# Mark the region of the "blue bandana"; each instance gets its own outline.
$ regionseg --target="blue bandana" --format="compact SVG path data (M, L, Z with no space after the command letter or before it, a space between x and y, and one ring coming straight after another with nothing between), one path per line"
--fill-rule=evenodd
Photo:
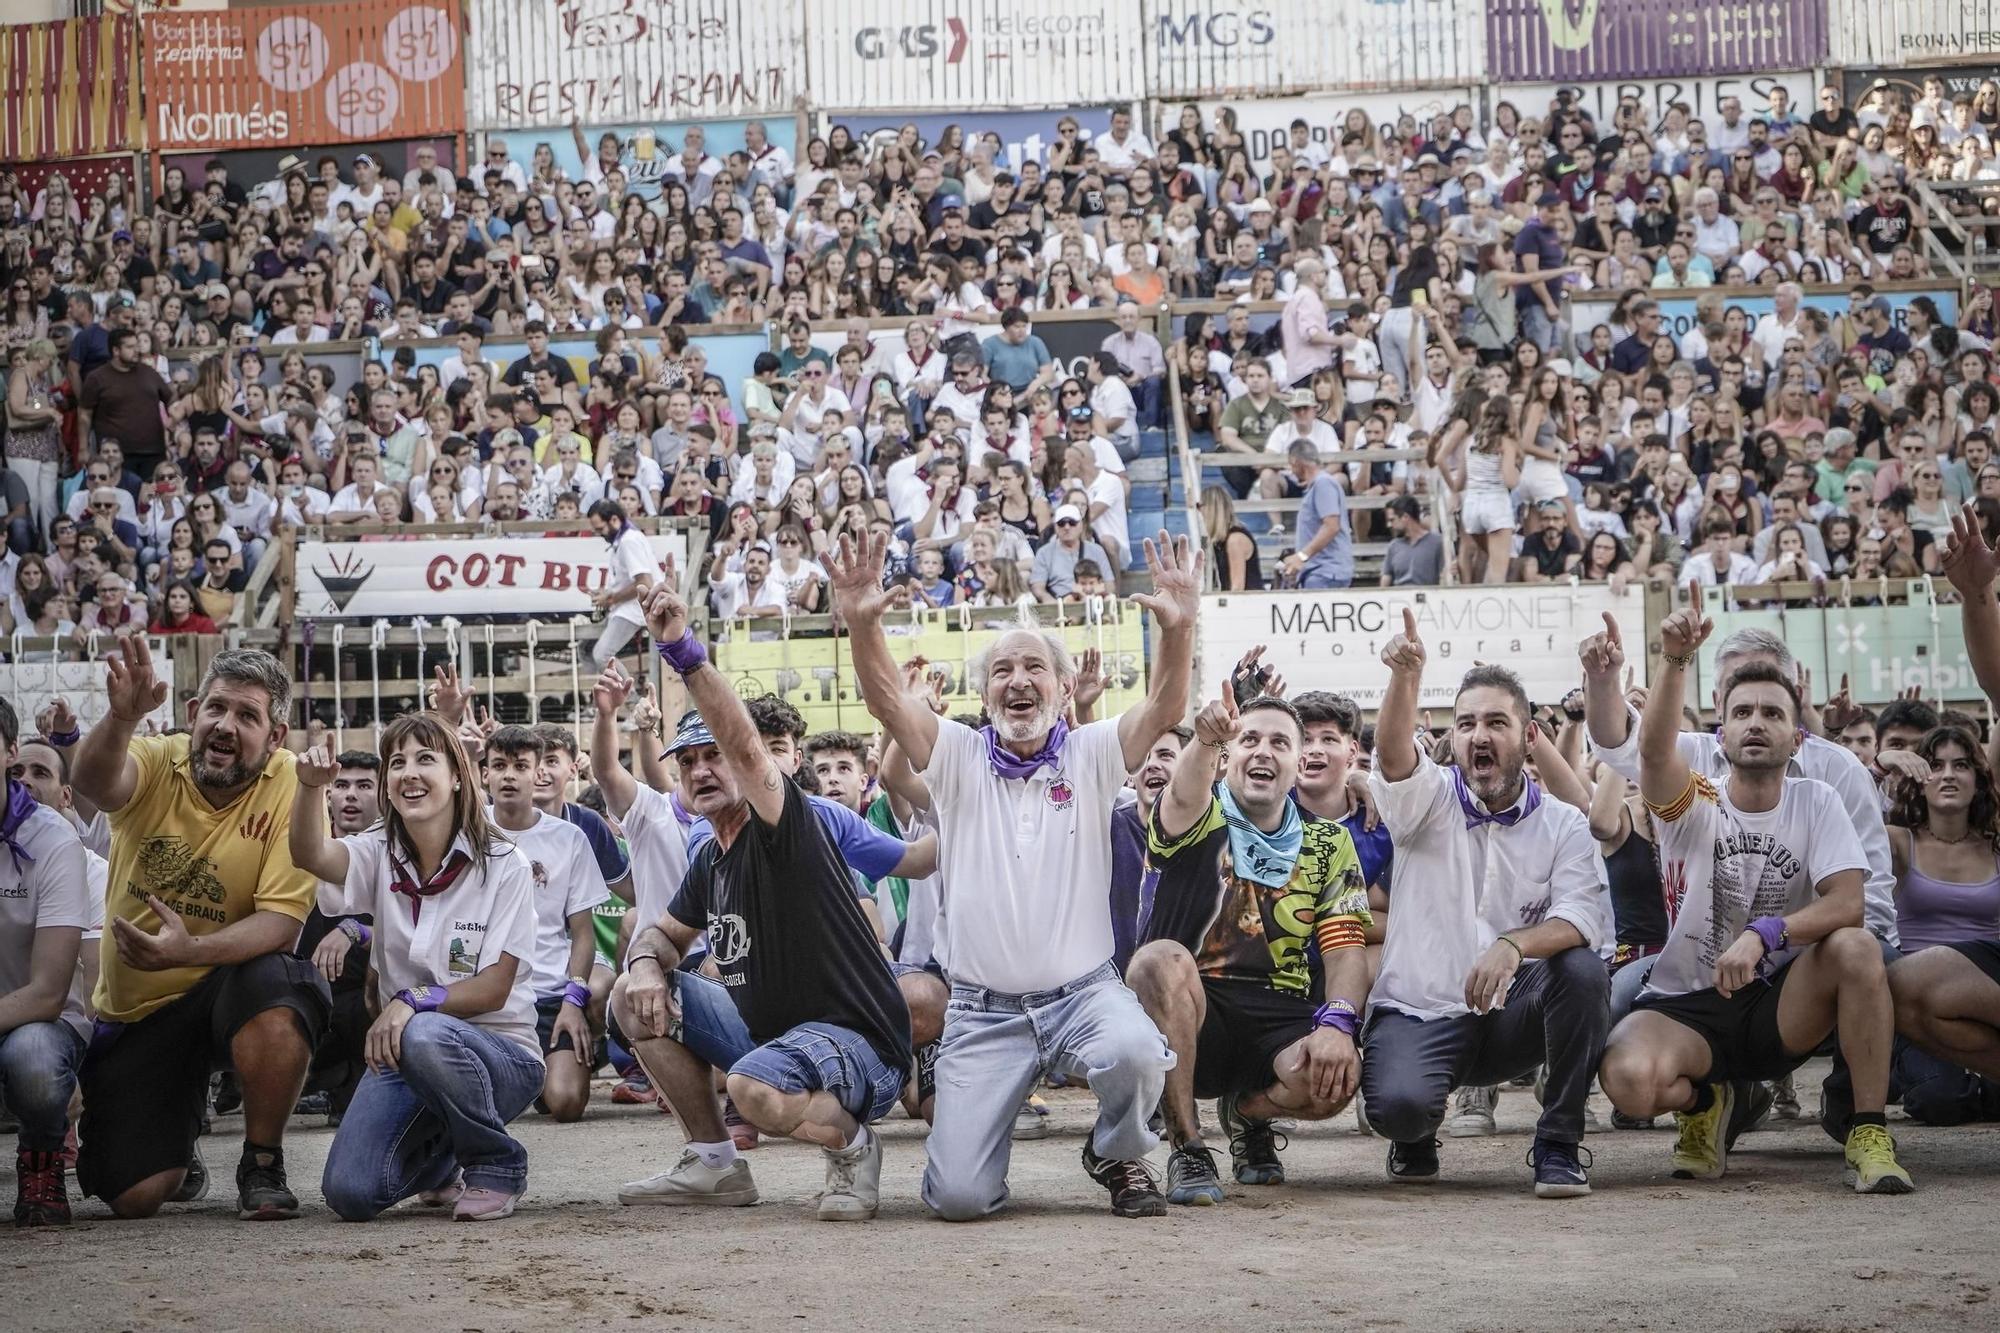
M1277 830L1268 833L1260 829L1242 813L1225 783L1218 789L1229 837L1235 876L1266 887L1281 888L1288 884L1293 876L1302 849L1303 823L1296 802L1286 799L1284 819Z

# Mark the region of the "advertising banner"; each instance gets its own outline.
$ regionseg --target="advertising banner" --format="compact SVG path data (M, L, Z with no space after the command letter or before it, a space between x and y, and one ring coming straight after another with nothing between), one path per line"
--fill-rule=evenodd
M2000 0L1830 0L1830 63L1841 66L1896 65L1959 59L1990 58L2000 54Z
M1324 689L1348 696L1365 710L1378 709L1389 676L1379 657L1390 639L1403 630L1402 610L1413 609L1429 659L1420 703L1427 708L1450 708L1463 674L1477 664L1504 665L1517 674L1534 703L1555 703L1579 682L1577 643L1603 628L1603 613L1613 613L1629 645L1646 642L1645 597L1636 587L1616 596L1604 585L1520 585L1465 588L1410 588L1232 594L1205 597L1200 622L1200 662L1196 677L1204 700L1213 699L1216 684L1251 645L1267 645L1262 660L1284 677L1293 690Z
M1696 686L1690 695L1706 706L1716 684L1714 656L1717 646L1738 629L1757 628L1780 634L1800 665L1811 671L1815 692L1822 697L1837 690L1844 675L1855 703L1868 706L1884 705L1906 689L1919 686L1926 701L1979 701L1983 696L1973 674L1965 646L1958 607L1936 606L1924 594L1920 580L1908 584L1908 604L1800 609L1742 609L1716 589L1704 592L1705 606L1717 626L1698 658ZM1855 597L1877 601L1878 584L1856 584ZM1889 585L1901 593L1906 585L1896 580Z
M526 615L563 616L593 613L590 596L608 586L607 543L593 536L562 537L502 536L468 539L384 536L349 542L300 542L297 552L296 615L303 618L376 618L422 616ZM673 556L683 570L687 564L687 542L679 530L649 537L658 556Z
M1905 105L1914 106L1923 93L1924 82L1932 76L1942 80L1946 104L1961 96L1973 97L1984 82L2000 80L2000 58L1990 57L1962 63L1909 65L1897 67L1868 66L1846 68L1841 72L1844 103L1856 108L1878 82L1901 94Z
M818 105L966 112L1130 101L1145 96L1141 5L1113 0L967 0L947 8L929 0L813 0L806 28L810 95Z
M1619 103L1630 96L1638 99L1656 131L1663 122L1667 108L1674 103L1686 103L1693 117L1703 120L1713 138L1723 100L1733 97L1740 103L1744 122L1770 111L1772 89L1784 88L1796 115L1809 113L1815 104L1815 79L1811 69L1792 72L1520 85L1494 89L1493 99L1510 101L1525 116L1545 117L1558 92L1568 91L1576 105L1590 114L1603 132L1607 132Z
M1934 288L1908 288L1877 291L1892 305L1892 320L1899 329L1907 326L1907 307L1917 296L1930 296L1946 323L1955 323L1959 307L1959 288L1941 285ZM1694 328L1704 288L1685 291L1654 291L1649 294L1662 308L1663 331L1678 339ZM1609 321L1615 302L1603 293L1583 293L1571 300L1572 327L1580 344L1595 325ZM1766 288L1728 294L1723 301L1723 309L1740 308L1747 313L1753 326L1756 320L1773 309L1775 303ZM1801 304L1833 314L1846 314L1852 300L1845 289L1808 289Z
M663 123L718 117L790 115L805 88L800 30L804 9L798 3L752 6L736 0L479 0L469 41L464 96L475 129L529 129L549 126Z
M199 151L266 146L322 145L448 134L463 128L465 103L460 67L460 0L405 4L397 0L351 0L339 6L270 7L148 16L146 27L146 99L151 147Z
M601 138L608 132L619 140L619 166L625 175L628 191L649 200L659 197L668 163L682 151L685 124L584 126L580 130L584 150L595 160ZM698 123L703 131L703 150L712 157L723 158L746 148L745 130L753 118L707 120ZM577 134L564 130L550 133L545 140L553 153L558 170L571 180L583 180L584 159L578 151ZM797 158L797 120L789 113L763 120L767 141ZM519 156L526 159L532 155L523 144Z
M1488 77L1495 81L1567 81L1809 68L1821 62L1827 49L1826 0L1757 0L1743 4L1698 3L1693 0L1487 0Z
M1349 87L1404 87L1468 83L1481 78L1478 49L1480 10L1477 0L1373 0L1369 3L1328 5L1317 0L1159 0L1146 33L1148 93L1155 98L1178 99Z
M141 143L139 60L140 35L137 21L127 16L108 16L0 27L0 162L56 160L137 150Z
M725 632L718 626L711 650L714 663L743 698L775 693L798 709L812 732L838 728L868 735L878 728L858 695L845 637L765 637L761 628L755 641L744 630L747 622L738 622ZM950 608L900 618L892 613L887 640L898 663L919 655L946 673L945 697L949 714L978 712L982 705L971 683L968 663L1013 625L1013 612L1003 608L966 613ZM1106 611L1118 617L1044 627L1059 635L1073 656L1097 647L1111 683L1095 711L1098 718L1112 716L1143 700L1146 688L1145 635L1140 615L1130 608L1113 602Z
M1253 172L1268 173L1272 147L1288 142L1292 120L1302 118L1307 121L1312 139L1330 152L1338 151L1340 130L1348 110L1359 107L1380 132L1392 129L1402 115L1412 116L1421 124L1462 104L1478 107L1474 91L1468 84L1451 87L1400 92L1338 92L1286 98L1261 98L1197 103L1205 125L1214 126L1217 111L1226 106L1235 114L1238 129L1243 135ZM1177 121L1179 107L1162 107L1163 132Z
M980 114L975 123L958 113L899 114L870 111L823 111L818 116L818 131L823 136L836 124L846 126L867 152L895 139L904 124L914 125L924 145L935 144L946 127L955 124L970 133L998 135L1002 143L995 163L1013 171L1029 159L1046 165L1048 148L1056 140L1055 125L1064 113L1077 120L1081 137L1094 138L1110 128L1110 107L1098 106L1027 112L1001 111Z

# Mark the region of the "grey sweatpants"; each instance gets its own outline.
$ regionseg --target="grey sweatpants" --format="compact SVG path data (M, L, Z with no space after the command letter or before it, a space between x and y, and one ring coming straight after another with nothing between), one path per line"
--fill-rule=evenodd
M1573 1145L1583 1139L1585 1105L1609 1029L1609 981L1605 964L1593 951L1579 947L1523 964L1515 974L1505 1006L1487 1013L1423 1020L1386 1007L1375 1007L1363 1036L1362 1086L1367 1119L1377 1132L1398 1143L1433 1139L1444 1118L1450 1092L1453 1087L1495 1085L1546 1064L1546 1090L1538 1137Z

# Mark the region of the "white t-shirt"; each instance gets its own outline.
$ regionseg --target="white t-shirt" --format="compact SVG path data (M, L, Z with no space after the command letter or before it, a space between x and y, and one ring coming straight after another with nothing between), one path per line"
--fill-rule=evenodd
M536 997L559 995L569 977L570 933L567 918L576 912L593 910L611 897L588 839L578 827L561 818L538 810L536 822L525 830L500 829L530 860L536 922L529 980Z
M633 931L661 922L688 869L687 829L674 814L671 798L635 778L637 789L633 801L620 820L631 856L635 922Z
M1092 508L1101 502L1106 508L1092 523L1093 534L1119 568L1103 571L1107 581L1115 582L1118 572L1123 569L1130 556L1130 541L1124 484L1117 476L1101 471L1086 490Z
M417 900L392 892L391 883L398 873L392 861L385 828L380 826L339 839L349 853L349 870L344 884L319 883L318 906L329 917L371 914L374 921L371 960L378 979L377 998L384 1005L401 990L423 985L448 985L469 979L507 954L518 961L514 981L503 1007L465 1019L540 1055L530 964L535 948L534 876L528 856L514 845L495 844L482 869L476 860L443 893ZM470 853L461 835L451 850ZM415 868L405 866L401 872L414 880Z
M728 619L752 610L784 608L787 604L783 590L769 577L755 590L749 589L744 573L734 572L712 583L716 613L723 618Z
M823 588L827 582L827 575L823 567L811 560L801 559L796 569L788 574L780 561L774 560L767 577L767 587L774 587L777 595L786 603L792 604L796 595L811 580L817 578Z
M1358 375L1373 375L1381 373L1382 365L1379 350L1372 339L1363 337L1342 352L1342 366L1346 376L1345 387L1349 402L1357 406L1373 401L1380 394L1376 380L1351 378Z
M31 980L33 947L37 930L70 927L86 930L92 926L87 855L74 827L58 810L38 805L16 832L16 839L27 855L19 858L0 847L0 995L19 990ZM74 977L59 1017L84 1038L90 1034L80 982Z
M1864 764L1846 747L1808 733L1788 769L1788 776L1814 779L1832 788L1845 809L1850 826L1855 829L1869 864L1866 904L1867 929L1892 946L1898 944L1893 864L1878 790ZM1678 753L1692 769L1717 785L1725 783L1731 770L1717 738L1710 732L1681 732L1677 740ZM1638 742L1640 715L1628 705L1626 739L1622 745L1609 749L1592 744L1592 754L1613 771L1635 782L1639 781Z
M1760 813L1743 812L1729 801L1726 781L1718 786L1696 772L1694 796L1686 811L1670 822L1654 815L1663 883L1682 890L1678 903L1668 898L1674 924L1642 994L1649 996L1673 996L1714 987L1718 960L1756 917L1787 915L1810 905L1829 876L1852 869L1867 877L1868 865L1859 840L1837 794L1823 782L1788 777L1776 808ZM1791 960L1796 948L1768 954L1766 976Z
M611 547L609 563L609 592L621 592L633 586L641 575L650 575L656 588L664 577L663 568L646 535L628 524ZM644 624L645 618L641 600L636 598L615 605L608 614L608 620Z
M936 934L936 958L952 978L1012 995L1052 989L1089 973L1111 958L1113 946L1109 899L1111 873L1110 816L1126 774L1115 717L1069 731L1058 773L1044 766L1027 779L1002 779L992 770L984 733L942 718L926 777L939 821L943 894Z
M1582 811L1545 795L1536 809L1510 827L1488 822L1469 829L1449 773L1420 750L1416 770L1402 782L1389 783L1381 776L1379 756L1369 779L1370 791L1396 848L1396 910L1391 913L1379 977L1370 995L1370 1006L1385 1006L1422 1019L1465 1016L1465 977L1499 934L1561 918L1577 928L1587 948L1602 951L1612 939L1604 863Z

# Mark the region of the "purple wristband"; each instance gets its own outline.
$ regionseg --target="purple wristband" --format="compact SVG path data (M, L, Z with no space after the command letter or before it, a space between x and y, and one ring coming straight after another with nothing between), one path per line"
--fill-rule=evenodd
M563 992L563 1001L581 1009L587 1008L590 998L589 986L571 979L565 985Z
M1335 1027L1350 1037L1354 1037L1358 1026L1357 1017L1351 1006L1344 1001L1335 1000L1324 1003L1317 1008L1314 1015L1314 1027Z
M708 661L708 656L704 647L691 630L686 630L678 641L658 643L658 652L663 661L680 675L685 676Z
M81 734L80 726L72 726L68 731L51 733L44 738L51 746L61 749L67 749L75 746L80 742Z
M341 922L338 928L350 941L351 945L366 947L373 936L369 926L350 918Z
M1748 929L1759 937L1763 944L1767 955L1784 949L1788 943L1788 932L1783 918L1776 916L1764 916L1750 922Z
M448 997L448 987L437 985L422 985L399 991L394 998L401 1001L418 1013L433 1012L442 1008Z

